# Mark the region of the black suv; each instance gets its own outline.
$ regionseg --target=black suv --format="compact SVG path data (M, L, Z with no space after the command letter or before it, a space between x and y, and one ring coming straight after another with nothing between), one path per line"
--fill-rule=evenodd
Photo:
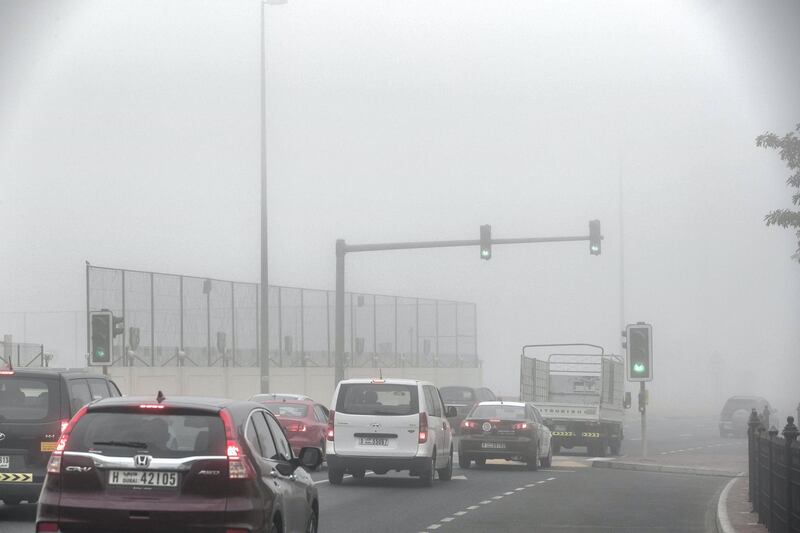
M0 499L7 505L18 504L22 501L34 502L38 499L50 454L56 447L59 436L72 416L82 407L94 400L103 398L121 396L118 387L105 376L80 370L30 369L1 369L0 374Z

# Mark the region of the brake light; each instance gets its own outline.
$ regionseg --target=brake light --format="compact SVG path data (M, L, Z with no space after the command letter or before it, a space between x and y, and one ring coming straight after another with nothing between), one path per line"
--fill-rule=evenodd
M165 405L161 404L141 404L140 403L139 408L144 409L164 409Z
M427 442L428 438L428 422L427 415L424 411L419 414L419 424L418 443L423 444Z
M15 371L11 370L0 370L0 375L5 376L11 376L15 374Z
M223 422L226 436L226 454L228 459L229 475L229 479L251 479L255 476L252 467L244 454L236 437L233 421L231 415L225 408L220 411L220 416Z
M461 425L463 430L472 430L476 428L477 428L477 424L475 421L469 420L464 420Z
M306 432L307 428L305 424L298 422L288 422L285 426L287 431L292 432Z
M62 429L61 434L55 448L48 461L47 470L47 474L59 474L61 469L61 458L67 444L69 435L78 421L88 410L88 406L83 406L65 425L63 421L61 425ZM58 531L57 524L55 530L41 530L44 531ZM41 524L50 524L44 522ZM37 532L39 527L37 523Z
M330 409L326 433L326 437L327 441L333 442L335 437L334 426L335 411Z
M529 429L529 427L527 423L523 422L518 422L513 425L513 429L516 431L521 431Z
M54 522L40 522L36 524L36 533L59 533L59 527L58 523Z

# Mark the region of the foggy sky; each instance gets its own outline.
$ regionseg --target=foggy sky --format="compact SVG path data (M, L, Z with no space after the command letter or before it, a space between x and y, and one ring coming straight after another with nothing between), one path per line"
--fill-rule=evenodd
M347 257L349 290L473 301L478 304L479 351L487 384L502 394L516 394L518 349L525 343L593 342L618 352L620 324L642 320L654 324L656 356L652 406L716 411L729 393L758 393L770 397L785 412L799 400L787 375L797 372L800 353L800 267L789 258L795 246L792 232L763 226L763 215L773 208L791 206L786 169L775 154L754 148L754 137L767 129L783 134L800 121L799 4L789 1L607 2L336 1L292 0L286 5L267 7L270 284L333 288L335 238L361 242L477 238L479 224L492 224L494 237L586 234L590 218L603 221L603 255L590 258L587 243L496 247L491 261L480 261L476 249L360 254ZM78 364L83 323L38 327L30 316L23 339L20 312L84 310L84 263L257 282L259 271L259 3L255 1L94 2L0 0L0 331L30 342L45 342L57 352L59 364ZM620 180L624 198L625 318L619 316ZM710 361L715 354L724 361L720 383L712 383Z

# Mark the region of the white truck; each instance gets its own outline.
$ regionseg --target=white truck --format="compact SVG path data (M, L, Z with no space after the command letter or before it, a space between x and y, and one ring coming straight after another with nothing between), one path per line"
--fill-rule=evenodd
M569 449L578 446L586 446L589 455L603 457L609 452L613 455L618 455L622 448L624 409L630 405L629 396L624 391L624 366L622 357L611 355L569 354L551 354L545 359L530 357L523 353L521 359L520 382L520 401L532 402L540 411L552 433L553 454L558 454L561 448Z

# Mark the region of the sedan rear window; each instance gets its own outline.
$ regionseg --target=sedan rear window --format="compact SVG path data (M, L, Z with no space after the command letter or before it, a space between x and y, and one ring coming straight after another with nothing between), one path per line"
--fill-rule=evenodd
M218 416L212 415L159 414L120 412L90 412L81 417L69 437L66 451L87 452L91 451L111 456L124 457L145 453L158 457L177 458L201 455L225 455L225 435L222 421Z
M28 378L17 376L3 376L0 380L0 421L28 422L56 420L60 415L59 411L58 392L59 388L57 380L51 379Z
M419 413L418 389L416 385L359 383L341 384L337 400L336 411L341 413L363 415L380 415L399 416Z
M472 412L468 418L487 419L512 420L525 420L526 418L525 408L521 406L499 405L478 405Z
M308 406L304 404L280 402L265 402L263 405L277 417L300 418L306 417L308 410Z

